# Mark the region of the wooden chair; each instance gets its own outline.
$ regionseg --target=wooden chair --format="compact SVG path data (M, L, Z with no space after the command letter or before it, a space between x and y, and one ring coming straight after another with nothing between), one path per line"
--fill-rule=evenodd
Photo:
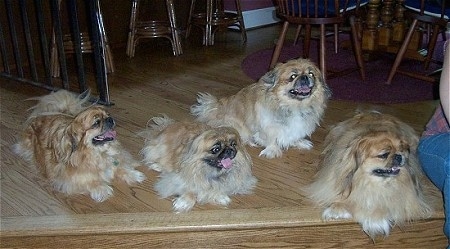
M405 38L397 54L397 55L387 79L386 84L391 84L396 73L400 73L415 78L421 79L430 82L434 82L437 80L433 77L420 73L402 70L399 69L400 64L405 57L407 49L415 32L416 32L419 27L419 23L432 27L431 35L428 31L428 41L426 53L417 53L423 55L420 57L415 57L414 59L424 62L424 68L428 70L433 55L439 33L445 31L448 21L449 23L450 9L445 7L445 0L439 2L443 3L439 6L436 1L416 0L406 0L405 5L406 10L405 15L407 18L411 18L412 21Z
M363 80L365 80L365 69L362 54L360 39L360 30L357 28L356 19L359 13L359 9L361 5L367 3L367 0L364 3L359 0L348 0L344 1L340 0L276 0L276 9L277 15L283 22L283 27L279 36L270 64L270 68L274 67L278 61L289 25L293 24L305 29L303 41L303 57L308 59L310 47L312 26L318 26L320 31L319 38L319 67L326 78L327 76L325 38L326 34L326 26L332 26L334 29L335 45L337 45L338 33L338 26L345 24L348 20L351 30L352 46L360 75ZM299 28L296 32L299 33ZM340 74L340 71L335 74Z
M105 56L106 71L109 73L114 73L115 69L113 57L109 44L106 32L104 27L103 16L100 8L100 4L98 4L99 8L99 12L100 38L103 40ZM52 77L60 77L60 64L58 56L58 51L56 41L55 33L53 30L52 35L52 39L50 47L50 55L51 73ZM88 32L80 32L81 46L81 53L93 53L93 49L94 50L90 35ZM63 42L64 52L67 54L72 54L76 52L75 49L74 41L71 34L64 34L63 38ZM61 0L58 0L58 8L61 12Z
M199 27L203 30L203 45L214 45L214 36L217 31L222 28L227 28L231 26L237 26L241 32L243 41L246 42L247 38L240 0L234 0L236 11L236 13L229 11L224 11L224 5L223 0L206 0L206 10L203 12L196 12L196 0L191 0L190 12L189 13L186 34L186 39L190 34L192 25Z
M169 39L171 43L174 56L178 56L183 53L179 33L176 22L176 16L175 14L173 0L165 0L167 13L167 17L168 21L164 20L141 20L139 14L140 0L132 0L132 4L128 38L127 44L126 53L129 57L134 57L135 49L137 45L141 39L156 38L160 37Z

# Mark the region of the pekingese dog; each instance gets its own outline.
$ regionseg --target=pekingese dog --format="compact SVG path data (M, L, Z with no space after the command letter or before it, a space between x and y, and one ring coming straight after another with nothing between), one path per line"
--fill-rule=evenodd
M412 128L393 116L376 112L362 112L349 119L338 124L330 131L325 140L325 147L319 164L320 168L311 185L306 188L310 198L324 208L322 215L324 220L341 219L353 219L360 223L365 233L373 239L377 236L388 236L392 227L415 219L424 218L430 215L431 209L422 193L421 182L423 176L416 154L418 137Z
M134 169L140 165L131 155L122 148L116 137L115 122L101 105L87 105L89 94L76 95L66 90L61 90L35 99L39 101L32 109L19 142L14 147L14 151L25 159L36 163L39 170L48 180L55 190L67 194L83 194L88 193L93 200L100 202L113 195L113 189L109 184L115 179L123 180L129 184L141 182L146 178L144 174Z
M314 132L322 117L331 93L318 67L309 60L305 59L297 59L277 64L275 68L261 77L259 81L242 89L234 95L219 99L207 93L199 93L196 104L191 107L191 112L200 122L204 122L214 127L223 126L230 126L238 130L244 143L253 146L261 146L265 148L259 154L268 158L278 157L282 155L282 150L291 147L296 147L302 149L311 149L313 145L308 137Z
M217 204L226 206L231 201L229 195L240 194L250 194L257 181L252 174L252 159L242 144L238 133L235 129L228 127L213 128L205 124L193 122L176 122L167 116L152 118L146 130L141 133L145 140L145 145L141 152L144 163L154 170L160 172L160 179L155 185L155 189L163 199L174 195L173 208L175 212L183 212L191 210L196 202Z

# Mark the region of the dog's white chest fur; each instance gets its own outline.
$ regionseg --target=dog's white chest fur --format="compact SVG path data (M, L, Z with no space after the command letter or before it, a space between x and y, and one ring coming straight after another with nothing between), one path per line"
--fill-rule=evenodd
M252 142L259 145L267 145L265 149L260 154L269 157L275 157L281 155L281 149L286 149L290 147L296 147L302 149L312 149L312 143L306 138L310 136L317 126L318 120L314 114L307 110L303 111L291 111L287 110L274 112L273 111L262 106L256 106L256 110L259 121L253 133ZM279 146L271 146L275 144Z

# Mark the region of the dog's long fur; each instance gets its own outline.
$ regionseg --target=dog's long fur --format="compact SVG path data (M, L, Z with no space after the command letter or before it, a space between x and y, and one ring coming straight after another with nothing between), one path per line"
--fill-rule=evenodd
M324 220L352 218L361 224L364 231L373 239L377 236L388 236L392 226L399 225L412 220L426 217L430 215L431 209L422 193L421 182L423 176L416 154L418 137L412 128L393 116L374 112L364 112L356 115L352 118L338 124L330 131L325 140L325 146L319 166L320 168L312 184L306 188L310 198L324 208L322 216Z
M250 194L257 181L251 172L252 160L245 148L241 143L238 132L232 128L228 127L213 128L197 122L176 122L166 116L152 118L146 130L141 133L145 140L145 145L141 152L143 156L143 162L152 169L161 172L159 181L155 184L155 188L162 199L174 195L173 207L174 211L179 212L189 211L197 203L208 203L226 205L231 201L228 195L239 194Z
M265 147L259 155L271 158L281 156L283 150L292 146L302 149L312 149L312 143L308 138L315 130L322 117L331 93L319 69L310 61L306 59L298 59L279 64L272 70L267 73L257 82L242 89L234 95L219 99L207 93L199 93L196 104L191 107L191 112L200 122L204 122L214 127L225 126L231 126L238 130L244 142L253 146L260 146Z
M110 183L115 179L120 179L125 181L129 184L141 182L145 179L145 175L134 168L140 165L130 154L123 149L115 137L114 127L115 123L103 107L98 105L88 105L89 94L84 94L77 96L67 90L60 90L33 100L38 100L25 124L25 128L18 142L13 148L16 153L25 159L36 164L42 174L56 190L66 194L82 194L87 193L96 201L104 201L114 193Z

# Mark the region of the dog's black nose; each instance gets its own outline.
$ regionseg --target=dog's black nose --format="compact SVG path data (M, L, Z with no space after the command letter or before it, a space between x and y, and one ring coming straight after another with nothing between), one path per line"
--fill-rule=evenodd
M393 160L393 165L396 166L402 166L403 160L403 156L398 154L395 154Z
M305 75L301 75L299 81L300 81L300 85L309 85L309 78Z
M113 118L111 117L107 117L105 120L106 127L111 128L113 128L115 126L115 122Z
M220 156L222 158L229 158L233 159L236 155L236 150L234 148L230 147L226 147L223 151Z

